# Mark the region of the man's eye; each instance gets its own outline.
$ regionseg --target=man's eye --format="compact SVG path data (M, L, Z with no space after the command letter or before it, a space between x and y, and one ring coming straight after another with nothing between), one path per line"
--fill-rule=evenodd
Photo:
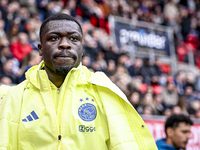
M77 36L74 36L69 38L71 41L77 41L78 39L78 37Z
M60 38L56 36L49 38L53 41L58 40Z

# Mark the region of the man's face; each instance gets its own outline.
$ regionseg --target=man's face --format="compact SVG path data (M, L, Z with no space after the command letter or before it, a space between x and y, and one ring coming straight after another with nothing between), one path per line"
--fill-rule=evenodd
M171 130L173 130L171 136L170 134L172 142L172 143L174 147L185 149L190 136L191 129L191 125L189 124L187 124L183 122L179 123L179 126L174 129Z
M80 63L82 55L82 36L81 31L79 27L76 23L72 21L62 20L54 20L56 21L51 21L46 24L46 27L43 32L41 38L41 43L38 44L39 51L41 56L43 56L43 58L45 65L45 71L46 69L48 73L56 73L56 74L65 76L72 68L77 67Z

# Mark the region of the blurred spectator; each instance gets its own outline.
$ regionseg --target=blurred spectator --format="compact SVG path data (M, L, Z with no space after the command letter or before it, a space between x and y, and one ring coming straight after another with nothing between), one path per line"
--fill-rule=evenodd
M5 37L6 37L6 34L4 29L5 27L5 22L2 20L0 20L0 38Z
M185 90L183 96L185 99L188 105L190 105L191 102L199 99L195 96L194 91L194 87L193 86L188 84L188 85L185 86Z
M0 77L0 83L8 85L11 85L13 83L11 78L8 76L4 75Z
M196 111L195 114L195 118L200 119L200 109Z
M180 6L180 18L179 16L181 28L181 32L183 39L183 41L187 41L187 36L190 31L191 25L191 17L186 7L182 6L181 8Z
M42 21L46 18L47 8L47 7L49 0L36 0L37 9L39 10L40 20Z
M102 47L99 41L98 40L99 33L97 29L93 29L95 30L89 30L89 33L91 34L86 34L85 37L84 49L84 53L86 53L90 55L91 56L91 60L92 62L96 60L97 58L98 51L99 53L102 49Z
M23 63L18 73L18 81L19 83L25 80L25 72L33 66L38 65L41 61L41 56L40 56L38 51L37 50L33 50L30 54L25 57L27 57Z
M188 110L189 106L184 96L179 96L179 98L177 106L179 106L181 110L181 113L185 115L189 115Z
M166 108L163 113L164 116L166 117L170 117L172 114L172 109L168 108Z
M24 7L26 7L32 17L33 16L37 13L36 3L36 0L19 0L20 5Z
M17 83L17 79L16 75L15 75L13 70L14 66L14 64L13 59L10 59L6 60L7 61L3 64L3 68L1 76L2 77L6 76L10 78L11 79L13 84L16 84Z
M178 95L174 81L171 79L170 78L167 82L166 86L163 88L162 93L163 100L165 107L170 108L171 108L176 105L178 104Z
M116 65L114 60L107 60L107 67L105 71L104 71L106 75L110 77L111 76L113 76L116 70Z
M108 40L105 46L103 51L105 55L105 59L108 63L108 60L113 60L117 66L117 64L119 53L119 47L118 49L117 45L115 45L111 39L109 40Z
M10 43L12 43L12 42L17 40L17 38L19 31L19 25L13 23L7 33L7 37L8 37Z
M179 15L179 11L177 5L174 0L169 0L169 2L165 5L164 6L164 11L163 9L164 16L168 26L174 26L175 23L176 25L176 20L178 19Z
M97 53L97 58L96 58L100 65L102 71L105 71L107 67L107 64L104 58L105 58L105 57L104 53L100 51L100 52Z
M149 85L151 84L151 81L153 76L157 76L157 72L154 67L155 66L151 65L149 58L145 58L143 62L143 67L142 65L138 72L138 75L142 76L143 80L143 83L145 83Z
M133 90L135 91L130 92L127 98L128 98L129 101L136 110L137 111L138 111L140 100L140 94L137 90Z
M151 111L152 115L155 114L156 114L156 108L152 93L148 92L144 94L140 102L140 106L138 107L138 111L140 114L144 114L145 111L149 112L150 113ZM146 108L148 110L145 110Z
M12 54L11 54L9 46L1 46L0 51L0 76L3 71L3 65L8 59L12 58Z
M192 86L193 90L196 91L195 86L196 82L195 84L196 80L195 82L195 77L193 73L191 72L187 72L186 77L186 79L185 83L186 81L185 86L190 85L188 86Z
M153 100L155 104L154 103L155 107L155 114L158 115L162 115L164 111L165 107L164 109L163 98L161 94L154 94L153 96Z
M144 105L143 111L143 115L154 115L154 112L152 107L148 105L146 105L145 107Z
M7 10L8 2L10 1L6 0L1 0L0 2L0 6L1 16L5 23L6 23L7 17L6 19L7 14Z
M22 33L22 32L18 34L18 39L15 41L11 43L10 48L12 53L14 57L18 59L20 61L22 61L25 57L26 56L31 53L32 49L31 45L28 42L28 35L26 33Z
M118 65L114 74L113 77L115 81L114 83L128 96L129 94L128 85L131 81L131 77L129 75L127 70L124 66L120 65Z
M182 110L181 110L180 106L176 105L177 106L173 106L172 109L172 114L177 114L175 115L182 114Z
M160 67L161 63L161 59L160 61L161 58L155 58L155 61L153 67L155 71L155 76L159 76L158 77L162 75L163 73L163 72Z
M83 54L82 60L82 64L87 67L90 68L91 68L91 58L89 54L85 54L84 56Z
M191 105L186 106L188 107L188 112L191 117L195 117L196 111L197 113L199 109L200 111L200 101L198 100L194 100L196 101L193 101L189 104Z
M136 58L134 63L128 67L128 71L131 77L134 77L138 75L140 73L138 73L140 69L143 64L143 62L141 58Z
M178 92L181 96L184 92L184 87L186 83L186 75L185 71L181 70L182 71L178 71L176 77L175 75L174 81L177 87Z

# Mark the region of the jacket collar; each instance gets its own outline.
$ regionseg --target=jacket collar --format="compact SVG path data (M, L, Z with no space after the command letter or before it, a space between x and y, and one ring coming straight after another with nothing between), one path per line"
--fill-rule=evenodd
M43 83L48 83L50 82L48 76L46 72L43 68L44 68L44 64L43 60L40 64L32 67L26 72L26 79L37 88L41 90L43 88L45 88L41 86L46 84ZM84 80L80 78L82 78L81 74L83 74L82 71L82 65L80 62L80 65L76 68L71 69L70 71L67 75L64 82L66 82L66 80L68 80L70 76L73 78L73 82L76 83L78 83L79 80ZM73 76L70 75L74 74L73 75ZM71 78L70 79L71 81Z

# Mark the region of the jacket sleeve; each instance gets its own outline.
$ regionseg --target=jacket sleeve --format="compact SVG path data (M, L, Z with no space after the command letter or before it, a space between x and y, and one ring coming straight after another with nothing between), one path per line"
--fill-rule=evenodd
M18 130L19 123L20 117L21 104L20 100L21 100L19 92L20 91L16 88L12 89L7 95L3 97L0 107L0 150L5 150L7 149L12 150L17 149Z
M110 138L108 142L107 142L109 150L124 150L128 149L139 150L157 150L157 147L153 138L147 127L142 119L132 106L131 106L124 100L119 96L110 90L104 87L98 86L96 86L100 98L103 104L107 119L109 130Z

